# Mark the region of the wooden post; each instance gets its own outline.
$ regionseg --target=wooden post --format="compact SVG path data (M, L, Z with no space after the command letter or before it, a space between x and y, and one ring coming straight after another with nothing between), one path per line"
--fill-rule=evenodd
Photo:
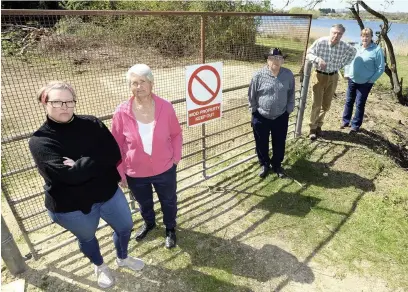
M24 259L21 254L3 218L1 215L1 256L9 271L14 275L21 273L25 271L27 266L26 265Z

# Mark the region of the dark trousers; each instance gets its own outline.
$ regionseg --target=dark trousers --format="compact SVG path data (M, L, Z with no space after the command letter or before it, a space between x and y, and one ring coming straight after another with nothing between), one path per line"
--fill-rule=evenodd
M351 125L352 128L358 130L362 124L364 116L365 106L369 93L373 85L372 83L368 83L360 84L354 83L350 78L348 81L348 86L346 96L346 101L343 114L343 124L347 125ZM354 116L352 120L351 119L353 111L354 103L356 104L356 108Z
M281 164L284 158L285 148L288 126L289 114L286 112L277 118L273 120L265 118L257 111L252 114L252 125L256 146L256 152L258 156L259 163L264 166L272 165L273 168L281 167ZM270 134L272 138L272 145L273 155L271 160L269 157L269 138Z
M177 198L176 191L177 187L176 170L176 165L173 165L170 169L161 174L154 176L137 178L126 176L128 185L135 199L139 204L141 215L145 222L150 225L155 223L155 215L153 197L153 185L160 202L163 215L163 222L167 229L172 229L176 227L177 204Z

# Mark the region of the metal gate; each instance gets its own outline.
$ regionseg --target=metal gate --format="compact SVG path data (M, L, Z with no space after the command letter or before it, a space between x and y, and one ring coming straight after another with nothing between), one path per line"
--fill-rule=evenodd
M34 258L38 258L75 240L67 235L66 231L51 223L43 203L43 182L37 171L28 149L28 140L33 132L43 123L45 116L43 109L35 99L35 92L49 80L64 80L72 84L77 91L78 103L76 113L97 115L110 127L112 114L117 105L128 98L130 93L124 77L128 68L135 63L146 63L151 67L155 76L155 94L172 101L182 127L184 139L183 156L178 169L178 193L185 190L255 157L254 144L247 102L247 88L253 73L264 65L263 54L273 47L280 47L288 56L285 66L296 73L297 86L295 112L290 116L289 137L300 134L304 105L299 112L300 93L303 69L311 22L311 15L296 15L261 13L166 12L114 11L80 11L2 10L1 22L2 30L2 191L8 203ZM184 74L186 65L223 61L223 118L198 127L186 127L185 83Z

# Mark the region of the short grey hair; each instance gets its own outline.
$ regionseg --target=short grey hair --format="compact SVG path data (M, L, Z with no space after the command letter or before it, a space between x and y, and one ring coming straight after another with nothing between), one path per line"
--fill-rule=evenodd
M332 29L333 28L341 29L343 32L343 34L346 30L346 28L341 24L336 24L332 25Z
M130 86L131 75L137 75L146 77L152 84L154 81L154 77L150 68L150 67L145 64L135 64L127 71L126 75L126 79Z

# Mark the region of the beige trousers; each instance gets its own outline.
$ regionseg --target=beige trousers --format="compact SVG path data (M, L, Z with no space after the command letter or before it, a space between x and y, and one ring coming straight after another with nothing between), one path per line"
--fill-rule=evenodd
M331 104L332 99L334 95L337 86L338 80L338 73L331 75L325 75L314 71L312 74L312 94L313 102L311 111L310 122L309 126L311 130L315 130L318 127L322 127L325 115L329 111Z

